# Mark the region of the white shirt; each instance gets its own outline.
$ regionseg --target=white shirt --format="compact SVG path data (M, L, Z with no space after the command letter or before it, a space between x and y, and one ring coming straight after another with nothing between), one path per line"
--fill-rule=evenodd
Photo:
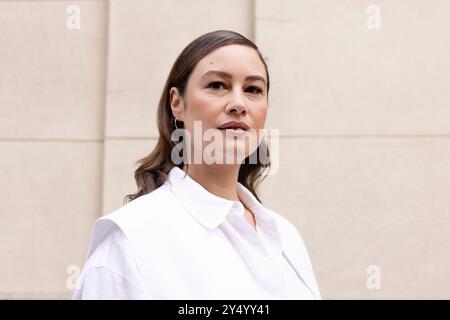
M237 187L239 201L232 201L217 196L209 192L178 167L173 167L169 173L167 181L159 188L128 203L117 210L98 219L95 223L85 264L79 280L79 284L73 295L73 299L247 299L322 299L306 248L297 229L282 216L264 207L247 188L238 182ZM245 218L243 204L255 215L256 231Z

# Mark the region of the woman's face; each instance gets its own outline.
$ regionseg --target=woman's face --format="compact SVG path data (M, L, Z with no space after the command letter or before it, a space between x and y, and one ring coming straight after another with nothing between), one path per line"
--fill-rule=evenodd
M180 120L184 122L184 127L190 132L192 152L201 152L202 156L219 153L223 163L229 163L229 158L224 158L225 154L229 157L237 154L232 163L241 163L243 159L256 150L263 137L263 133L258 131L264 128L268 107L266 70L257 52L251 47L233 44L220 47L199 61L189 77L184 96L180 96L175 88L171 88L171 104L173 114ZM220 126L229 121L236 121L243 122L251 129L238 133L233 130L220 130ZM199 133L201 133L202 144L194 144L194 139L199 139ZM212 144L216 147L216 151L211 152ZM194 131L194 121L196 121L197 128ZM198 128L201 123L201 132ZM211 146L205 150L206 145Z

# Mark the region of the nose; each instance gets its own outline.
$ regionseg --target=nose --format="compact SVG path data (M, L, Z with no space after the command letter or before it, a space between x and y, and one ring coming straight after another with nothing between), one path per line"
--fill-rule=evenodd
M233 90L233 91L230 96L231 96L229 103L228 103L226 108L226 112L232 114L232 113L241 114L245 114L247 111L247 107L245 103L245 100L241 91L239 90Z

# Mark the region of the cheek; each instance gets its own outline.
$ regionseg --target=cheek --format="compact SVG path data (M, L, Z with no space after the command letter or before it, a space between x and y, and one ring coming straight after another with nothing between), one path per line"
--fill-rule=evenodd
M186 112L187 110L186 118L189 123L193 128L194 121L201 121L203 129L208 128L213 126L218 117L218 113L221 109L220 103L218 103L217 99L213 99L204 95L198 94L196 95L192 95L186 105Z
M255 126L257 126L259 128L264 128L265 122L267 115L268 109L267 104L263 104L265 105L261 105L256 108L253 114L254 116Z

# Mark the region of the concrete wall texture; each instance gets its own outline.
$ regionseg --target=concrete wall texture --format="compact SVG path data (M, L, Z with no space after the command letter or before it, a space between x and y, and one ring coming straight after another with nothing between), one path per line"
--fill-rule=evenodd
M94 219L121 207L123 195L137 191L133 176L134 162L150 152L157 140L156 107L164 82L177 55L191 40L204 33L219 29L235 30L255 41L267 59L271 76L270 104L266 127L280 129L280 161L278 173L267 178L259 189L264 204L289 219L300 231L308 248L324 299L450 299L450 291L450 45L449 0L401 0L281 0L164 0L133 0L133 5L124 0L46 1L0 1L0 298L71 298L72 265L82 267ZM80 30L68 24L77 7L79 11Z

